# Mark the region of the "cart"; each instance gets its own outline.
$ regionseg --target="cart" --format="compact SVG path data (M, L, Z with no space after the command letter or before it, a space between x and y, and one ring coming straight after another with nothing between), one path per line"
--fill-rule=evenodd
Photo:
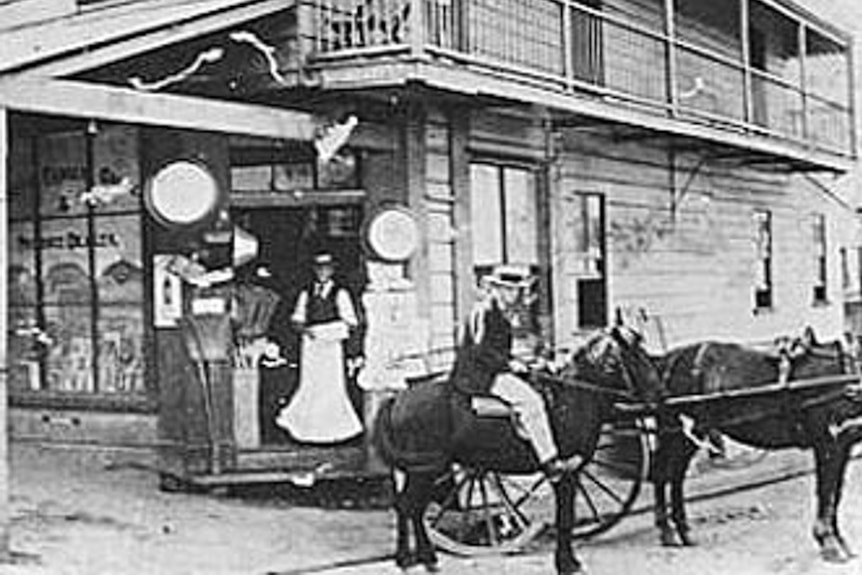
M439 489L424 518L430 538L439 548L455 554L471 556L522 552L553 520L553 490L543 475L508 475L489 470L454 466L450 472L438 482ZM657 435L655 416L659 406L635 402L617 402L613 418L603 426L595 453L578 474L573 538L584 539L594 537L609 530L629 514L639 495L643 482L648 478ZM803 408L828 401L851 391L859 393L860 379L858 373L776 383L756 388L668 398L659 408L680 411L697 403L720 402L746 402L769 399L780 394L792 394L799 397Z

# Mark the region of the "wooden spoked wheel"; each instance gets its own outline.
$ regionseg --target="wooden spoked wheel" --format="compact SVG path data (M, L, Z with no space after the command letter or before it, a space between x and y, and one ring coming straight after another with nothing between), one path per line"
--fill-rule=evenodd
M547 513L549 505L540 501L553 501L551 489L540 475L522 476L510 476L491 471L457 467L440 480L434 502L429 507L424 519L430 537L437 547L454 554L471 556L519 552L536 537L548 524L546 518L541 517L542 506Z
M638 497L642 483L648 476L650 461L650 436L641 420L628 420L605 425L593 457L579 472L575 504L575 526L572 535L577 538L589 538L607 531L627 515Z
M424 521L430 537L437 547L454 554L472 556L520 552L554 521L554 498L552 486L543 475L509 475L487 470L456 466L437 482L433 501L425 514ZM638 497L643 480L647 477L650 463L649 434L638 419L604 426L594 456L581 470L578 476L573 537L582 539L595 536L610 529L628 513Z

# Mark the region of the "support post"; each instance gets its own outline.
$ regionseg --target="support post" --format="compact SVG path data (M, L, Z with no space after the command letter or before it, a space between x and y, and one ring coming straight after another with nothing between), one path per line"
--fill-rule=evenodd
M674 117L678 115L678 89L677 66L676 55L677 51L675 25L675 15L674 0L665 0L665 28L666 46L667 50L666 55L666 78L667 100L670 105L670 115Z
M424 54L426 38L426 34L424 12L425 0L409 0L411 4L410 9L410 13L408 21L410 33L411 54L415 58L419 58Z
M743 83L744 117L745 122L751 124L755 121L753 105L753 83L751 65L750 24L750 7L749 0L740 0L740 26L743 69Z
M7 289L8 251L4 248L9 245L7 214L7 204L9 180L7 171L10 141L8 125L8 113L5 107L0 106L0 246L4 246L0 251L0 562L7 562L11 559L10 544L10 506L9 485L8 404L8 359L7 352L8 312Z

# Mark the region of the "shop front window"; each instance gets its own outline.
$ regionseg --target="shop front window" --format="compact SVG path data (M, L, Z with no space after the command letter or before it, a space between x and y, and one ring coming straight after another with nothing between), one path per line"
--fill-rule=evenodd
M136 130L123 126L91 126L88 134L83 130L14 137L10 196L16 197L10 216L9 276L10 384L12 395L32 393L91 395L144 394L144 282L142 232Z

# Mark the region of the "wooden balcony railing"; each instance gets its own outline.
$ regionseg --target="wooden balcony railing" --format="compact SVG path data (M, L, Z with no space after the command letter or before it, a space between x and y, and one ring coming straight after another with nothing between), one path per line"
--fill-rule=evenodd
M589 7L598 4L583 0L312 0L314 43L318 60L403 54L407 57L444 57L472 68L498 71L557 91L604 96L655 109L659 113L710 122L793 141L845 155L852 151L852 111L848 89L837 88L818 91L809 85L817 84L799 72L786 77L744 64L741 48L735 55L693 42L689 32L686 41L666 30L662 14L654 21L637 21L618 12ZM846 54L810 59L823 67L820 76L844 75L841 85L850 82ZM787 67L804 68L803 61Z

